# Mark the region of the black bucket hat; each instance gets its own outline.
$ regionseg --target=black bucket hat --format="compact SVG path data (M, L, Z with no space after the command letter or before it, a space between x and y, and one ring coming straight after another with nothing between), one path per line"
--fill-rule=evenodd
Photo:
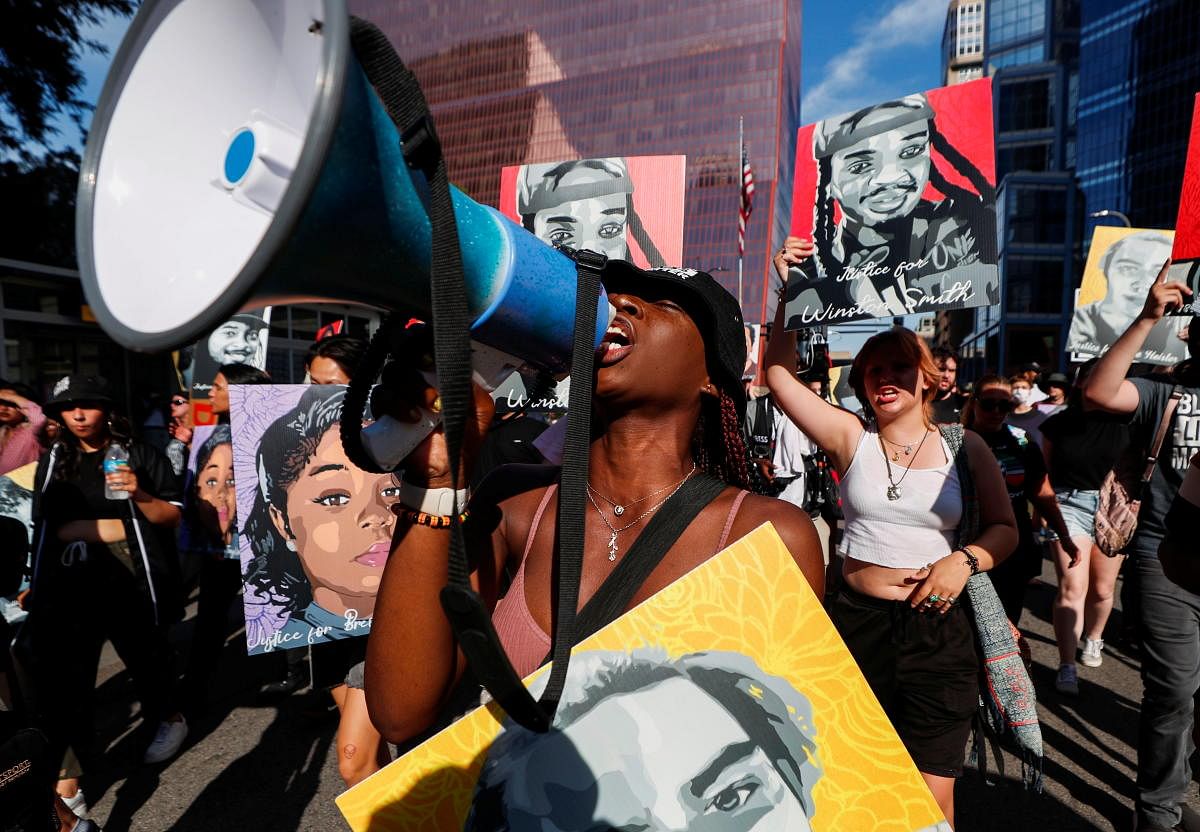
M108 381L100 376L80 374L73 374L64 377L55 384L48 401L42 408L46 415L61 422L61 413L70 405L84 402L97 404L107 408L114 404Z
M692 314L704 340L708 370L714 384L729 395L737 407L739 418L744 416L746 406L742 375L746 360L744 321L737 300L708 273L692 269L672 268L642 269L625 260L608 260L601 278L604 286L609 293L627 291L636 294L639 287L651 284L680 298L690 310L700 311L700 315Z

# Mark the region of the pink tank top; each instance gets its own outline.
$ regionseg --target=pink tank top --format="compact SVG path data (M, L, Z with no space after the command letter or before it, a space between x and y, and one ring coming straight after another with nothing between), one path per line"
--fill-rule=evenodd
M535 513L519 567L507 592L497 603L493 616L493 622L500 640L518 675L523 678L538 668L550 650L552 641L534 619L527 605L524 592L525 566L543 516L556 490L557 485L551 485L547 489ZM729 510L715 553L725 548L733 524L741 504L748 492L740 491Z

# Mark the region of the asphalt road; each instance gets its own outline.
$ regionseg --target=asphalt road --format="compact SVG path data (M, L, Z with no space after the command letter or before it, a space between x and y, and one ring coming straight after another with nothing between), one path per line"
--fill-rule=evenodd
M276 705L255 704L257 685L283 672L281 656L246 658L238 634L230 640L207 714L194 719L184 752L164 767L142 767L139 759L148 739L134 711L132 687L111 649L104 652L97 706L100 739L109 746L106 770L94 772L84 785L93 816L107 832L180 830L273 831L347 829L332 800L342 788L335 757L336 714L326 693L297 694ZM1005 776L998 776L993 760L988 763L994 784L988 785L975 770L961 779L956 797L959 830L1131 830L1137 721L1141 692L1136 649L1120 640L1122 614L1118 608L1110 622L1104 664L1098 669L1080 667L1080 697L1067 699L1053 689L1056 659L1049 613L1053 592L1053 567L1044 563L1044 581L1030 585L1022 626L1032 647L1043 734L1047 747L1044 794L1026 794L1021 785L1019 760L1006 752ZM1192 832L1200 832L1200 805L1193 782L1185 822Z

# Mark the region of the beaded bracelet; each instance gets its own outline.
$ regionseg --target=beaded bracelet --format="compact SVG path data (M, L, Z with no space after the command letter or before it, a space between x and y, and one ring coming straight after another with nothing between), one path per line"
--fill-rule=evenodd
M449 528L452 524L453 520L452 516L434 515L414 510L398 504L392 509L395 513L411 523L436 528ZM459 522L464 524L470 513L465 511L459 515Z
M972 577L980 573L979 562L977 557L968 547L964 546L956 550L965 554L966 562L970 569Z

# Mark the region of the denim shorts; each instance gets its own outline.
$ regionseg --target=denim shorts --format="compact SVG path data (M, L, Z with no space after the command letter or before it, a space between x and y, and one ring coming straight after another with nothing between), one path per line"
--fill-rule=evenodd
M1064 521L1072 537L1083 536L1095 541L1094 523L1099 501L1099 490L1091 490L1069 489L1067 490L1056 490L1055 494Z

